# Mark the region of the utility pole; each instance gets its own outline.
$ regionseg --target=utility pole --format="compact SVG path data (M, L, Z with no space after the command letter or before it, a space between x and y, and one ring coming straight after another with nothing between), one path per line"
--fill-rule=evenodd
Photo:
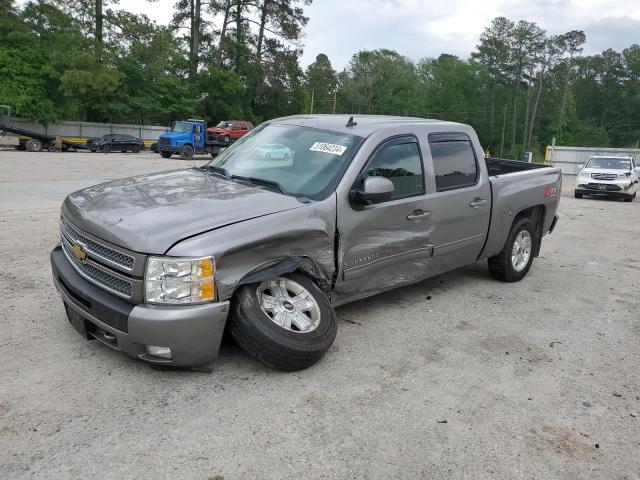
M103 44L103 0L95 0L95 29L96 51L99 61L101 61Z
M336 112L337 94L337 90L338 89L334 90L334 94L333 103L332 113L335 114Z
M314 99L315 93L316 92L312 91L311 103L310 110L310 114L313 114L314 104Z
M503 110L503 120L502 131L500 149L500 153L499 157L503 159L504 140L505 136L506 120L507 105L505 103Z

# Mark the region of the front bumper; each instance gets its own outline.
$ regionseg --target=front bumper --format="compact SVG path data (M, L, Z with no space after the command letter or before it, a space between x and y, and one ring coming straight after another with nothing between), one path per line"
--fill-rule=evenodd
M626 198L633 195L633 191L629 189L614 190L610 189L603 190L587 185L579 185L575 190L576 194L586 195L601 196L605 196L615 198Z
M149 362L180 367L194 367L211 363L217 356L229 310L229 302L223 302L190 306L178 306L132 305L108 293L82 278L69 263L59 245L51 253L51 262L54 283L66 307L70 323L84 336L89 339L95 339L114 349L125 352L130 356ZM172 355L171 359L160 358L147 354L145 345L170 347Z
M576 183L575 193L585 195L602 195L621 198L627 197L633 195L635 183L633 182L621 180L603 181L599 181L594 179L583 177L579 177Z
M182 146L164 145L158 145L158 150L161 152L169 152L173 154L180 154L182 150Z

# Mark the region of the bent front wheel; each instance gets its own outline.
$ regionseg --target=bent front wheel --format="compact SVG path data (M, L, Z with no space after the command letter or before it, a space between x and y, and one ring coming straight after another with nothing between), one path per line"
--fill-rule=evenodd
M337 324L333 308L324 292L309 278L299 273L292 273L258 283L242 286L237 292L232 303L233 313L229 326L229 331L240 347L247 353L274 369L292 371L304 369L318 362L334 342L337 331Z

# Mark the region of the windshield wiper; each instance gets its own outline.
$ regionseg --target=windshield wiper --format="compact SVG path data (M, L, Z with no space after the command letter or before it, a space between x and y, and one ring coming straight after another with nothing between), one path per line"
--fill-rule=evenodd
M232 178L228 170L223 167L212 165L206 164L208 165L204 165L200 168L204 169L223 175L224 177L228 179Z
M266 187L279 192L285 195L289 194L278 182L252 177L247 177L235 175L231 175L230 179L231 178L235 180L239 180L251 183L257 185Z

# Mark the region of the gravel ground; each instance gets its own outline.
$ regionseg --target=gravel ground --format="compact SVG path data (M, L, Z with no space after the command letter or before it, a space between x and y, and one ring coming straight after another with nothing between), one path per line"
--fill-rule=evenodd
M0 302L0 478L203 479L429 478L576 479L640 479L640 318L640 254L636 244L640 230L640 200L631 202L572 198L573 178L566 179L558 229L544 241L542 251L526 280L512 285L491 280L485 262L337 309L339 328L336 342L323 361L306 371L286 374L273 371L248 358L235 345L224 344L213 373L156 370L96 343L83 340L69 325L51 280L48 255L58 238L58 207L66 194L81 187L134 174L189 166L192 162L164 160L152 154L27 153L2 150L0 157L0 287L4 293Z

